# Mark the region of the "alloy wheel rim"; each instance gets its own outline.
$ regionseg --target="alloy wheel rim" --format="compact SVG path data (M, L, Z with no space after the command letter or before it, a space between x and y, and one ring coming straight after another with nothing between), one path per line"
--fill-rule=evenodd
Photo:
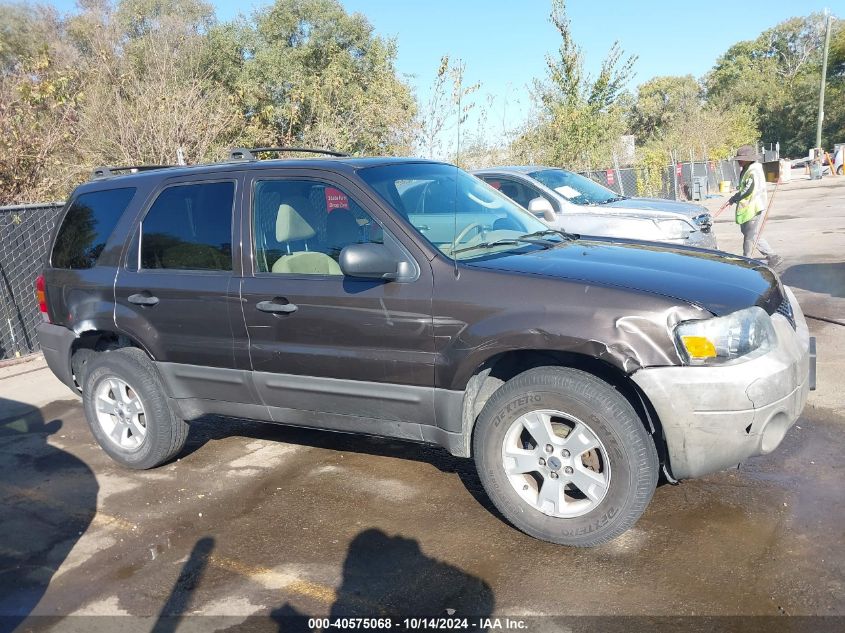
M127 451L133 451L139 449L145 439L147 431L145 409L137 392L124 380L115 376L108 376L100 382L96 389L95 396L95 405L97 420L100 427L108 441L118 448Z
M600 504L609 490L611 477L611 464L605 447L592 428L581 420L561 411L543 409L527 413L514 420L505 435L502 447L502 464L509 482L519 496L534 509L546 515L558 518L573 518L587 514Z

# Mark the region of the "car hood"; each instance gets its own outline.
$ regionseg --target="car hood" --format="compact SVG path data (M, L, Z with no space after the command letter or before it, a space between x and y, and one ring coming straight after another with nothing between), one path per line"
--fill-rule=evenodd
M628 199L618 200L601 206L609 209L613 209L635 211L653 211L675 213L681 214L689 218L693 218L704 213L708 213L708 210L703 206L691 203L655 198L626 198Z
M546 276L600 285L621 287L661 295L699 306L718 316L755 305L762 306L770 315L777 309L783 299L779 282L773 272L761 264L725 253L646 242L592 239L567 242L553 248L513 253L500 253L465 263L470 266L487 269Z
M561 216L563 219L568 215L583 213L591 215L611 217L634 218L644 220L660 221L663 220L674 220L689 221L693 216L663 210L641 209L634 209L614 206L615 202L610 204L594 205L577 205L571 210L565 210Z

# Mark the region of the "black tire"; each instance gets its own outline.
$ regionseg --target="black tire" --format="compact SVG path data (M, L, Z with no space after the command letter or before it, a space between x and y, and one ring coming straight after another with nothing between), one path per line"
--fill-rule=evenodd
M135 348L123 348L116 350L98 353L86 363L83 391L83 406L89 426L97 442L110 457L121 465L133 469L149 469L168 461L181 451L187 439L189 425L174 414L169 405L163 385L156 369L144 352ZM146 432L140 445L132 450L123 449L108 437L98 421L95 402L97 390L108 377L115 377L125 382L135 391L143 406Z
M85 381L85 377L88 362L97 356L97 352L91 349L78 349L73 355L71 361L71 365L73 376L77 386L81 389Z
M569 368L541 367L524 372L504 384L487 402L478 418L473 437L473 453L480 478L489 497L506 519L523 532L544 541L579 547L593 547L612 540L633 526L645 510L653 495L658 479L659 463L654 442L629 402L607 383L585 372ZM603 445L610 466L606 491L596 506L580 516L564 518L548 515L519 496L505 470L503 448L506 435L516 420L527 413L544 409L559 411L584 422ZM538 488L547 480L540 477Z

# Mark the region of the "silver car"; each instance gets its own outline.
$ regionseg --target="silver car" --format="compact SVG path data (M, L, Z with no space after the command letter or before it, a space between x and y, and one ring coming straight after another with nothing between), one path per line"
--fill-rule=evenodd
M472 173L541 218L550 211L554 213L556 220L550 223L553 227L579 234L674 243L712 249L717 248L715 236L711 229L712 220L708 211L701 205L654 198L631 198L620 195L590 179L575 173L558 168L535 166L511 166L480 169Z

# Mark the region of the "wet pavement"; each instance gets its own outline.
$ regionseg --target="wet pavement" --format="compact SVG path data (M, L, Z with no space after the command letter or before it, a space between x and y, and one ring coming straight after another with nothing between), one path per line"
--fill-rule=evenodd
M121 470L93 443L77 401L58 402L3 426L0 436L0 535L0 609L20 608L21 615L126 614L147 616L191 614L230 615L232 627L248 615L436 615L453 608L459 613L512 615L845 614L845 510L842 493L844 444L841 420L810 408L774 454L748 461L742 468L659 489L642 520L629 532L609 545L585 551L538 542L509 527L491 509L469 461L454 458L440 450L409 444L251 423L210 420L194 423L188 449L178 461L151 472Z
M845 317L841 247L845 226L845 178L833 193L778 193L780 218L768 225L768 238L788 259L784 278L796 287L814 333L819 339L819 384L801 418L773 454L749 460L744 466L674 486L660 485L646 513L633 529L609 545L585 551L534 541L507 525L488 503L470 461L454 458L441 450L406 443L214 418L193 423L188 445L179 460L152 471L138 472L119 468L94 444L78 401L62 387L55 393L44 368L0 380L0 610L0 629L91 631L94 619L73 616L143 616L131 619L98 618L106 629L169 631L246 629L252 616L270 616L271 630L310 630L296 617L467 614L478 616L590 615L594 616L643 615L845 616L845 401L841 378L845 370L845 327L830 322ZM734 251L740 231L722 220L716 226L722 248ZM845 619L813 624L814 630L843 630ZM226 616L173 621L168 615ZM756 619L758 630L774 631L770 620Z

